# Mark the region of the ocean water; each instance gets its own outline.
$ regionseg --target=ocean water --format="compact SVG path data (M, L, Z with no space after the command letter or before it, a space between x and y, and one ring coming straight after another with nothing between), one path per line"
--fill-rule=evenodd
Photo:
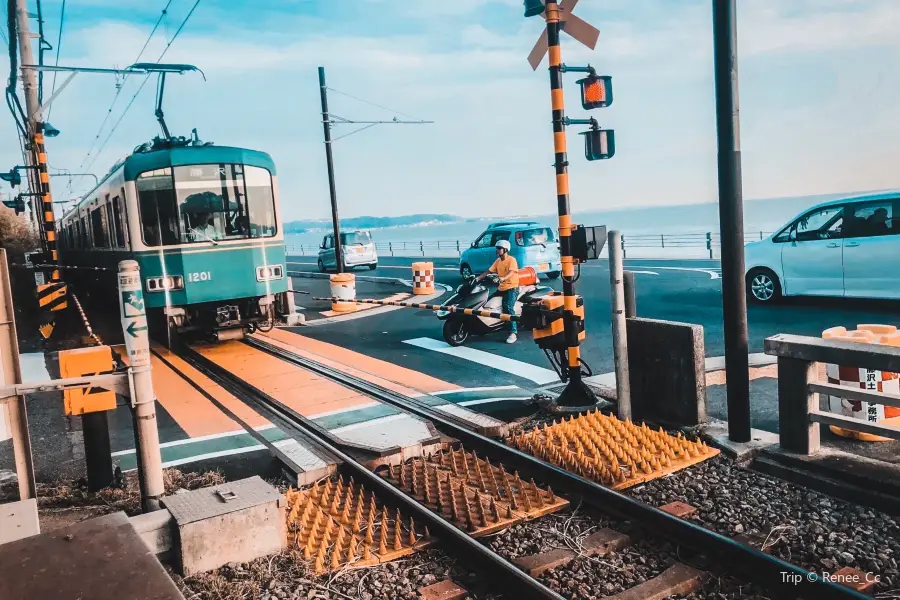
M718 207L716 203L671 206L626 208L606 211L575 212L573 218L576 223L587 225L605 225L608 230L617 229L624 235L629 257L708 257L706 246L706 233L712 234L713 246L717 246L719 231ZM486 219L474 218L463 222L404 227L396 227L370 230L382 255L389 245L396 255L421 255L423 245L426 256L445 256L456 255L456 241L463 250L491 223L499 218ZM749 241L773 232L798 213L820 202L841 197L849 194L829 194L824 195L744 201L745 239ZM296 254L314 255L325 233L323 232L286 235L286 243ZM548 214L526 218L556 228L557 216Z

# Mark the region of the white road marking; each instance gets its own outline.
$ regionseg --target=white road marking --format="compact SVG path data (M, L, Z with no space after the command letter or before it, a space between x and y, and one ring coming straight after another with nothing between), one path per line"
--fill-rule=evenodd
M260 443L256 445L231 449L204 454L186 457L162 463L162 468L167 468L220 457L230 456L247 453L255 451L265 450L268 448ZM127 469L125 472L135 471L136 469Z
M246 430L240 429L227 432L207 435L161 443L159 444L160 448L174 447L218 439L246 434ZM136 449L128 449L110 453L113 456L122 456L136 453ZM270 429L274 427L272 423L255 428L256 431L262 431Z
M503 401L515 401L523 403L528 403L532 401L532 397L502 397L500 398L489 398L465 401L457 403L458 406L466 406L464 407Z
M659 273L652 271L639 270L625 269L625 271L631 272L637 274L643 274L659 276Z
M505 390L521 389L517 386L513 385L505 385L503 386L496 386L474 387L449 390L443 391L431 392L430 395L443 395L460 393Z
M672 270L705 273L709 275L711 280L719 279L721 274L711 269L696 268L682 267L671 267L663 266L643 267L639 266L636 268L650 268L664 270Z
M559 380L554 371L527 363L472 348L462 347L452 347L444 342L430 338L417 338L403 341L404 343L425 349L439 352L467 360L533 381L538 384L544 384Z

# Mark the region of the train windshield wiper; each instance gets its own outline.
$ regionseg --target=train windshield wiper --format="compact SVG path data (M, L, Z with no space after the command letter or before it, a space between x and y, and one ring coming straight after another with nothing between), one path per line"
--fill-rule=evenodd
M189 228L189 231L193 234L201 236L211 243L216 246L220 243L213 239L204 233L197 230L193 228Z

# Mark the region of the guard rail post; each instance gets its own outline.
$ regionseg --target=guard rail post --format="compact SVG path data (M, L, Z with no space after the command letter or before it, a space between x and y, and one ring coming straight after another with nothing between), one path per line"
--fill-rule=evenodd
M135 425L142 507L145 513L161 509L160 500L164 493L163 475L155 406L156 400L152 384L149 339L146 311L144 303L142 283L137 261L132 260L120 261L118 278L119 288L120 314L131 375L131 403Z
M623 280L623 253L619 249L621 245L621 233L614 230L608 233L610 288L612 311L612 332L614 352L617 404L617 416L624 421L632 418L628 357L627 328L625 310L625 294Z
M392 242L389 242L389 251L392 257L394 256L394 254L392 246Z
M665 248L665 245L664 234L660 234L661 248Z
M802 359L779 356L777 360L778 376L777 382L779 413L779 430L780 446L785 450L807 455L817 452L820 446L820 428L818 423L810 420L810 411L818 410L818 394L810 392L809 384L816 379L816 363Z
M424 242L422 241L419 242L420 246L420 250L423 257L425 256L424 246Z
M707 249L709 253L709 259L713 260L713 252L712 243L711 232L707 232L706 235L706 243Z
M631 271L623 271L625 314L626 319L629 318L633 318L637 316L636 309L635 273Z
M459 256L461 256L461 253L460 244L459 240L456 240L456 249Z
M5 411L8 415L13 448L14 460L20 500L25 500L36 497L36 489L33 460L25 397L21 395L11 395L5 398L0 398L0 410L5 406ZM16 323L6 250L0 247L0 315L0 383L7 386L22 383ZM4 419L4 415L0 412L0 419Z
M620 234L621 235L620 240L620 246L622 255L622 259L628 258L627 257L627 256L625 244L625 236Z

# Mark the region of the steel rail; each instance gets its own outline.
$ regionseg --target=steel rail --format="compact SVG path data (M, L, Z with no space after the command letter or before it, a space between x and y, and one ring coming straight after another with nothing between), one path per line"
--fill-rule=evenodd
M406 510L410 516L429 527L430 531L443 543L453 548L465 562L486 575L485 580L491 581L497 589L506 589L514 593L513 597L560 600L564 598L524 572L485 545L481 543L394 486L337 446L327 437L323 435L320 427L294 410L264 393L190 348L179 348L176 354L193 367L243 401L259 410L272 420L281 423L306 439L312 438L315 444L328 453L339 459L358 482L365 485L383 500Z
M599 511L639 522L650 531L706 554L739 570L776 593L788 598L806 597L818 600L837 599L863 599L867 596L826 580L822 576L772 556L693 523L676 517L492 439L461 426L414 399L312 360L275 347L265 348L253 337L244 342L267 351L287 361L419 417L430 420L437 429L448 435L512 468L526 472L555 489L582 500Z

